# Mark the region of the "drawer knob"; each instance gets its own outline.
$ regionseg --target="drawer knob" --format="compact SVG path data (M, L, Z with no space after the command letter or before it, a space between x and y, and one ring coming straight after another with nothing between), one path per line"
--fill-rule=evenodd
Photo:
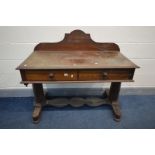
M106 79L108 78L108 73L107 72L103 72L103 78Z
M54 78L54 74L52 73L50 73L49 76L50 79Z

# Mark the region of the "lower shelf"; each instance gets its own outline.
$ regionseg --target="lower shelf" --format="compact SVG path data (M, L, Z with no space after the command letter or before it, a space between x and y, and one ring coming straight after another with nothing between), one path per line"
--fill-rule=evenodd
M93 107L99 106L105 104L110 104L109 100L107 99L109 98L106 98L102 99L104 98L90 97L85 98L79 97L73 97L71 98L54 98L46 101L46 106L62 107L70 105L70 106L75 107L80 107L85 105Z

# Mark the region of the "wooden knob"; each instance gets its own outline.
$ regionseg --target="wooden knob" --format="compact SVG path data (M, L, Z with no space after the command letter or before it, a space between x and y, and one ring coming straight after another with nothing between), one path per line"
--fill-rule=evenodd
M108 78L108 73L107 72L103 72L103 78Z
M54 78L54 74L52 73L50 73L49 76L50 79Z

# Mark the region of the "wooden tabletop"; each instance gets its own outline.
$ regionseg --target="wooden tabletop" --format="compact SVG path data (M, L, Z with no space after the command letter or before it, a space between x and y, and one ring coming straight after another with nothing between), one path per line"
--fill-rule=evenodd
M136 65L131 61L119 52L115 51L34 51L22 64L17 67L17 69L92 69L97 68L101 69L108 68L138 68L138 66Z

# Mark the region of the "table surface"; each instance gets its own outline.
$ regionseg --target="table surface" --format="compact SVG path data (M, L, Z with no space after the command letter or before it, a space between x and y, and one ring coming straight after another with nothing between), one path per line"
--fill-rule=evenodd
M109 68L138 68L138 66L131 61L118 51L34 51L24 62L17 67L17 69L82 69L84 68L89 69L96 68L100 69Z

